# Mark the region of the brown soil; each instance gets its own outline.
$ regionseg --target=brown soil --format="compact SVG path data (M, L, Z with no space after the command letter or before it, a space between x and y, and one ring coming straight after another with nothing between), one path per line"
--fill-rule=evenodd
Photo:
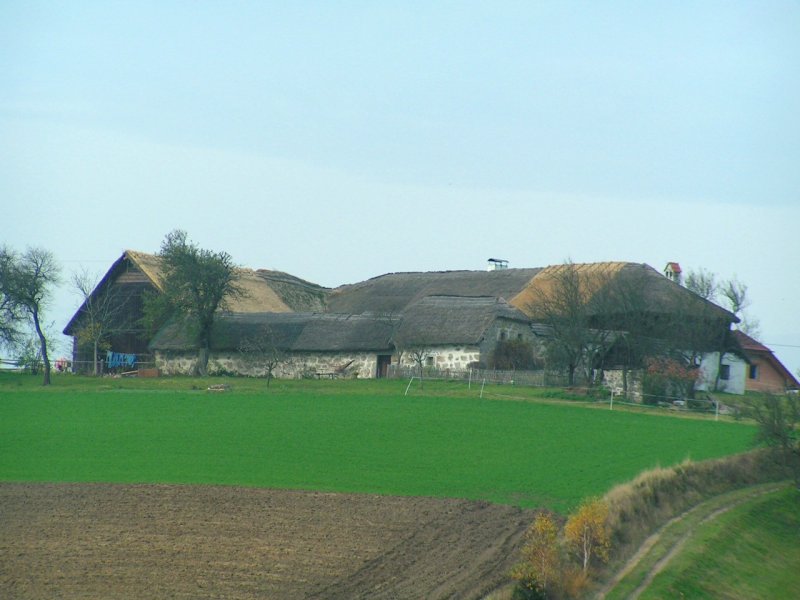
M0 598L272 598L285 599L476 598L506 581L511 564L517 559L523 532L532 519L532 511L468 501L335 494L222 487L86 484L4 484L0 484Z

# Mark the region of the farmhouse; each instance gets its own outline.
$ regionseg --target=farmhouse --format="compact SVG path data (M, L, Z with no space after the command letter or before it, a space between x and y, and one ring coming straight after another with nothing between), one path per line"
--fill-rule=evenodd
M526 316L500 299L488 297L464 297L430 296L421 299L396 316L370 313L356 314L328 313L225 313L220 315L213 327L209 372L233 372L251 375L264 375L263 359L278 358L275 373L278 377L312 377L355 376L365 378L385 376L390 365L411 366L418 360L426 366L459 371L477 363L493 349L497 340L512 339L531 341L533 336ZM161 329L150 344L162 372L172 374L191 373L197 354L184 325L174 322ZM260 344L247 344L259 340Z
M780 393L789 390L800 390L800 383L780 361L769 348L741 331L735 331L734 334L745 354L747 359L744 380L745 390L750 391Z
M391 273L331 290L279 271L239 269L239 283L248 292L221 311L212 330L209 372L263 374L265 366L242 349L258 347L262 360L267 353L277 360L273 373L281 377L336 376L381 377L391 368L416 366L457 371L488 363L499 343L515 341L541 353L546 328L536 324L542 317L538 300L552 290L567 267L563 265L535 268L499 268L496 258L488 270ZM613 333L614 349L588 368L614 369L614 360L629 366L639 361L633 340L677 338L694 352L725 351L735 315L695 295L644 263L608 262L572 265L586 285L583 300L589 309L589 328ZM127 250L112 266L92 294L92 298L115 293L125 308L109 340L112 353L148 354L163 373L188 373L194 368L195 352L185 323L173 320L151 336L140 325L144 293L160 293L161 273L157 256ZM87 309L83 304L63 332L76 337L85 323ZM76 361L86 359L76 340ZM614 301L609 303L607 289L615 289Z

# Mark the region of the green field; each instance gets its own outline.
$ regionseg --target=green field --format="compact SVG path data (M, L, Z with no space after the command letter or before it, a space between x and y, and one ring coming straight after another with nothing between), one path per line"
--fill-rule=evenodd
M680 554L653 581L640 598L726 598L737 599L754 598L796 598L800 586L800 495L796 489L788 488L779 492L756 498L731 510L717 519L700 527Z
M648 468L672 464L688 458L699 460L744 451L751 446L755 428L739 423L604 410L576 401L553 401L552 397L567 396L563 391L492 386L480 400L476 386L470 391L465 384L431 382L404 395L406 381L276 381L268 390L263 380L230 379L231 391L211 394L205 387L222 379L101 379L61 376L48 388L39 387L35 378L0 373L0 481L193 483L483 499L500 503L570 509L586 496L600 493Z

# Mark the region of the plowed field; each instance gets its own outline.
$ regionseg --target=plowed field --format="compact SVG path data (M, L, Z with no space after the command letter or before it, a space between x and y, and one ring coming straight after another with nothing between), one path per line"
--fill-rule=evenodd
M207 486L76 484L16 484L0 483L0 598L266 598L287 599L473 598L503 582L518 553L523 531L532 519L532 512L517 508L463 500L337 494Z

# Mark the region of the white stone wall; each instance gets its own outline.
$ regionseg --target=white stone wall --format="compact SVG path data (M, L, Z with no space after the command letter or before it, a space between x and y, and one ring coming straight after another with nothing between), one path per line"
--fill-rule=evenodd
M426 366L441 370L467 370L469 363L480 361L480 350L478 346L433 346L428 349L427 355L428 359L424 362ZM410 352L402 352L400 359L400 367L415 367L417 366L412 357ZM398 356L396 353L392 359L392 364L397 364Z
M325 353L308 352L306 353L294 353L274 370L274 376L280 378L295 378L325 376L336 372L341 377L373 378L376 374L377 366L377 353ZM251 376L265 376L265 369L242 359L238 352L211 353L208 364L208 373L233 373ZM163 375L189 375L193 373L197 358L195 353L171 353L157 352L155 358L157 367ZM339 373L340 369L352 361L343 372Z
M642 389L642 370L628 370L627 374L628 400L634 402L641 403L643 398ZM614 370L604 370L603 375L603 386L611 390L623 390L623 374L622 370L612 369Z

